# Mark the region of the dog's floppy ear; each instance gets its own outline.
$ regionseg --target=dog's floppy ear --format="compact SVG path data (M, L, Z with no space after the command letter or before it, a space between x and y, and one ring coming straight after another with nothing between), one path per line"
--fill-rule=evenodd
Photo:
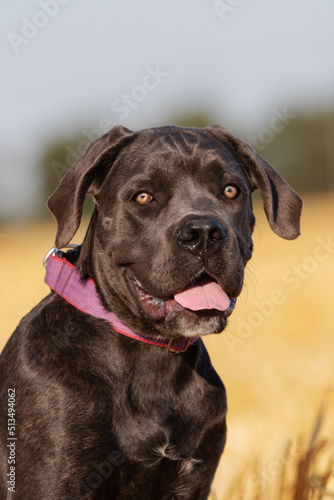
M287 239L294 239L300 235L300 219L302 207L302 200L297 194L269 163L254 151L250 146L240 139L235 137L223 127L220 125L214 125L206 129L234 152L243 168L244 168L252 186L252 190L259 189L262 197L264 209L271 228L277 234L281 237Z
M47 205L57 222L58 227L55 244L57 248L61 248L68 244L78 229L82 215L85 197L90 187L93 194L98 185L102 183L105 176L120 150L133 138L134 134L133 132L121 126L115 126L108 132L88 146L84 153L66 174L61 181L55 191L48 200Z

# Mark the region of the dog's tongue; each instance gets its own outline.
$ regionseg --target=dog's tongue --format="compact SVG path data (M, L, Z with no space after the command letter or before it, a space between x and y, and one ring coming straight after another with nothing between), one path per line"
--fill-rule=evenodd
M184 307L193 310L215 309L223 311L227 310L230 305L230 300L228 296L216 282L212 281L202 284L198 284L190 285L180 292L174 295L174 300Z

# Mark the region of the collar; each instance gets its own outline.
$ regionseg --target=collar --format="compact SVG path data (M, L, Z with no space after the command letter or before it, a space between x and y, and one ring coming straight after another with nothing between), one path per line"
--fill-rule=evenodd
M167 347L170 352L177 354L186 351L190 345L194 344L198 339L198 337L187 338L185 337L176 337L166 341L145 336L132 330L118 318L116 314L106 309L103 305L96 289L96 285L92 279L82 280L80 275L75 266L65 257L65 253L60 251L55 247L49 251L44 260L44 265L46 268L45 283L55 292L78 309L85 313L104 320L110 323L113 329L119 333L133 339L158 346Z

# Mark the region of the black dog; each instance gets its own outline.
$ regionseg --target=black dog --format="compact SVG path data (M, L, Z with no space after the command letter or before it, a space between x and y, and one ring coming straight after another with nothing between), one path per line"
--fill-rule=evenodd
M78 276L72 262L80 274L76 287L96 286L101 308L108 315L112 310L114 319L84 312L59 290L50 294L24 318L4 349L0 365L1 394L0 449L0 500L10 498L13 490L17 500L47 500L102 499L139 500L206 499L225 441L226 400L224 387L213 368L200 336L223 331L243 284L244 268L252 254L252 233L255 221L252 211L251 193L259 188L270 227L281 237L291 239L298 237L302 201L275 170L243 142L218 125L205 129L185 128L170 126L134 132L118 126L93 143L63 179L47 204L59 223L55 246L62 249L72 238L78 228L87 192L94 197L95 208L81 252L52 255L50 262L66 267L70 276ZM69 278L60 287L65 290Z

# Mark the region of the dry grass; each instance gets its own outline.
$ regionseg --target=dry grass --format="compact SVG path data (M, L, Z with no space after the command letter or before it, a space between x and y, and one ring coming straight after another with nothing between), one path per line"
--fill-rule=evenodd
M227 445L213 484L211 500L296 500L330 498L334 488L331 474L333 454L334 416L334 305L333 301L334 265L334 227L334 207L333 196L306 197L301 238L290 242L280 239L269 230L262 209L257 208L258 225L254 236L256 252L247 272L246 285L224 335L210 336L205 340L214 365L226 385L229 405ZM41 262L44 254L53 244L55 226L51 224L35 224L28 227L0 227L0 269L1 273L0 294L1 321L0 350L22 316L26 313L48 292L43 282L44 272ZM327 409L317 415L319 404L325 393ZM80 242L84 229L76 240Z
M296 445L292 442L287 442L284 452L276 460L272 461L265 474L256 459L244 470L235 476L224 498L231 500L317 500L334 498L334 489L330 487L330 480L333 486L334 445L329 440L320 437L320 433L326 413L323 404L317 416L308 444L301 441ZM210 500L217 500L217 495L213 494Z

